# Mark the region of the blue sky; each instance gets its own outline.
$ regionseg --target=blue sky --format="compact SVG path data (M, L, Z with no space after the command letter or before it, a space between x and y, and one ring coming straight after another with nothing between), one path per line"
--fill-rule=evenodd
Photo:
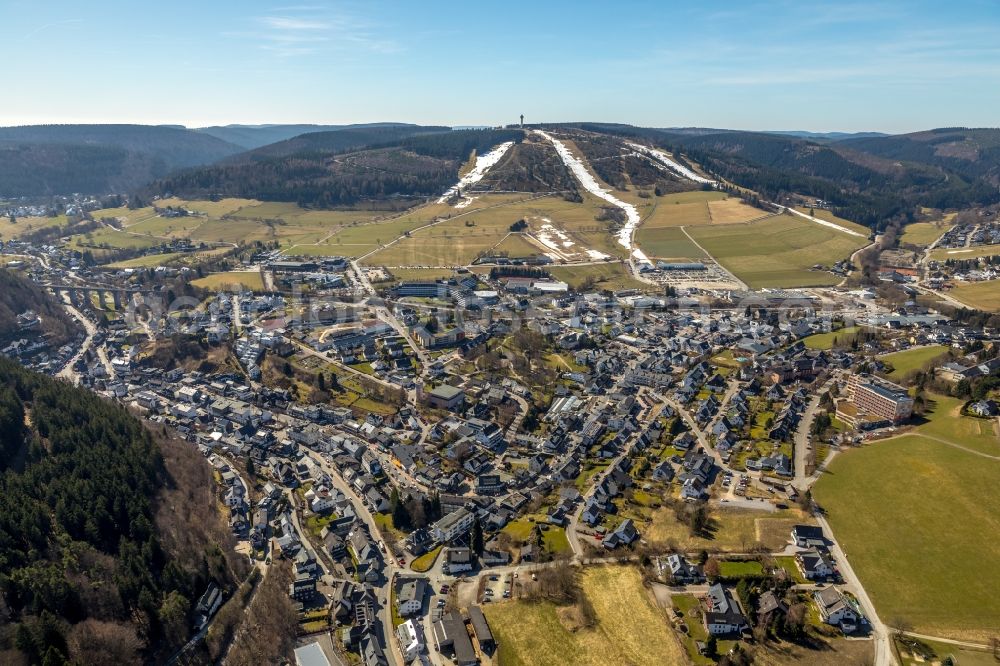
M691 3L629 1L385 2L317 2L313 0L174 0L157 3L126 1L3 0L0 5L6 52L0 71L0 125L52 122L121 122L189 124L404 121L458 125L513 123L522 112L528 121L613 121L640 125L899 132L942 126L997 126L1000 122L1000 3L991 0L824 2L792 1Z

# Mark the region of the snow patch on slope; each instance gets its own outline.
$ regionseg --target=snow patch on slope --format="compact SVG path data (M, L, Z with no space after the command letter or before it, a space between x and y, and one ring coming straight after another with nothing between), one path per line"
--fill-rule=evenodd
M641 219L636 207L615 197L609 190L604 189L582 163L563 143L546 132L541 130L534 131L551 143L563 162L584 188L589 193L623 210L626 214L627 222L617 233L617 242L630 251L631 255L639 262L652 263L646 255L638 248L633 246L632 236Z
M455 194L482 179L490 168L498 162L514 144L514 142L505 142L495 147L490 151L482 155L477 155L474 167L453 186L446 191L438 200L437 204L444 204ZM471 199L466 199L456 204L455 208L462 208L471 203Z

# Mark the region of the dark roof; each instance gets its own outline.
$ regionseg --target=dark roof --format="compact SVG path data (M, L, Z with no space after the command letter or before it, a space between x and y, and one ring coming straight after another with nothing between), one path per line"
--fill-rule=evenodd
M468 610L470 619L477 638L482 645L485 642L493 642L494 638L484 614L479 606L470 606Z

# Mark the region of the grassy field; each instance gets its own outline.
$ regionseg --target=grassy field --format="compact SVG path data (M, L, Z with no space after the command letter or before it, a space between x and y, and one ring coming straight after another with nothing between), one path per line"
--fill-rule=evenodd
M839 217L826 209L812 209L812 216L818 219L830 222L839 226L862 234L866 237L870 234L871 230L863 226ZM796 207L800 212L809 215L811 210L807 207Z
M949 293L952 297L976 309L993 312L1000 312L1000 280L994 280L969 283L958 283Z
M908 244L920 246L928 246L953 227L952 225L942 222L938 223L928 222L917 222L906 226L900 240L901 244Z
M568 607L558 607L550 603L507 602L486 605L484 611L499 645L499 663L505 666L561 666L565 664L580 666L596 666L608 664L628 664L632 666L679 664L684 662L683 652L661 609L654 605L637 569L630 567L590 567L581 574L582 589L593 608L595 621L592 627L579 627L571 619Z
M988 245L966 248L946 249L944 248L932 250L929 258L938 261L944 261L950 259L969 259L1000 255L1000 245Z
M949 348L943 345L933 345L882 355L879 359L892 365L894 369L888 376L893 379L901 379L910 373L921 369L927 364L946 353Z
M651 228L644 225L637 230L635 237L636 244L650 257L660 259L681 259L692 260L704 258L705 254L685 233L680 227L657 227Z
M813 496L827 512L834 534L844 548L884 621L890 622L899 617L912 624L917 632L980 641L995 633L1000 604L1000 516L995 509L1000 500L1000 460L990 460L917 435L904 435L837 456L813 490Z
M163 245L165 240L144 235L137 235L108 228L104 228L86 234L73 236L68 245L80 250L105 248L110 249L143 249Z
M575 244L570 251L582 253L588 248L616 256L623 256L626 250L616 243L610 232L608 223L595 219L601 214L603 202L587 195L582 203L573 203L556 196L527 199L523 195L490 195L478 197L469 208L459 210L447 208L449 218L428 227L414 230L433 221L428 212L438 210L433 207L420 208L394 221L392 229L386 229L375 239L372 235L373 229L366 229L364 235L347 237L341 231L329 242L367 243L369 252L409 232L413 233L365 258L365 264L395 266L448 266L469 264L480 254L503 242L510 232L510 226L522 219L528 223L528 231L537 231L547 223L567 233Z
M572 288L578 288L589 280L594 280L594 288L617 290L629 288L640 289L646 289L650 286L633 279L622 264L616 262L612 263L573 266L553 266L548 269L553 278L567 283Z
M924 415L925 422L916 428L915 433L947 441L987 454L1000 456L1000 427L995 419L983 419L961 415L962 400L942 395L929 395L930 403Z
M161 266L171 262L183 256L186 253L176 252L147 255L128 260L111 263L106 265L107 268L144 268Z
M937 659L942 659L951 656L955 663L961 666L996 666L997 662L990 651L977 650L940 642L921 640L920 643L932 650ZM931 663L926 659L912 653L905 646L901 646L898 641L894 641L896 652L903 666L914 666Z
M16 218L15 223L11 224L9 217L0 217L0 240L10 240L19 238L22 236L45 228L65 226L68 222L66 215L58 215L53 217L30 217Z
M192 285L206 289L226 289L235 285L241 285L253 291L264 291L264 285L260 272L256 271L238 272L229 272L217 273L206 276L197 280L192 281Z
M770 217L758 222L736 225L691 227L688 231L697 243L725 267L753 288L821 286L837 284L841 278L828 272L812 270L812 266L817 264L829 266L866 244L867 239L851 235L787 214Z
M854 334L861 330L860 327L853 326L826 333L820 333L809 336L803 339L805 346L810 349L819 350L828 350L832 349L835 339L841 341L845 338Z
M788 509L770 513L758 511L729 509L712 511L710 519L710 534L706 536L691 536L686 526L677 521L672 510L665 508L653 511L651 524L640 528L648 542L660 544L674 543L679 549L686 551L705 550L724 552L746 552L750 546L761 543L770 551L780 550L790 538L790 530L796 524L813 522L798 509Z

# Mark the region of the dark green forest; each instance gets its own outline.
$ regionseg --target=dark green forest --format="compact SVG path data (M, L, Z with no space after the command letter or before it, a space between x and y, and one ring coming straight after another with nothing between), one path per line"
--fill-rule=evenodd
M40 664L93 663L94 654L106 650L128 663L138 663L183 642L189 634L191 607L211 579L229 588L240 573L233 570L218 542L226 529L210 534L210 524L221 522L212 495L211 475L204 460L189 444L154 436L128 411L89 392L29 371L8 360L0 359L0 630L0 662ZM185 537L179 539L177 521L200 520Z
M150 193L170 193L186 197L233 196L272 201L293 201L303 206L324 208L354 204L363 200L399 197L425 197L439 194L456 181L459 168L474 150L484 152L501 142L520 139L523 133L512 130L461 130L415 135L361 151L339 152L322 149L327 138L320 137L320 145L304 145L298 153L272 158L263 158L240 164L223 164L184 171L158 181L152 185Z

